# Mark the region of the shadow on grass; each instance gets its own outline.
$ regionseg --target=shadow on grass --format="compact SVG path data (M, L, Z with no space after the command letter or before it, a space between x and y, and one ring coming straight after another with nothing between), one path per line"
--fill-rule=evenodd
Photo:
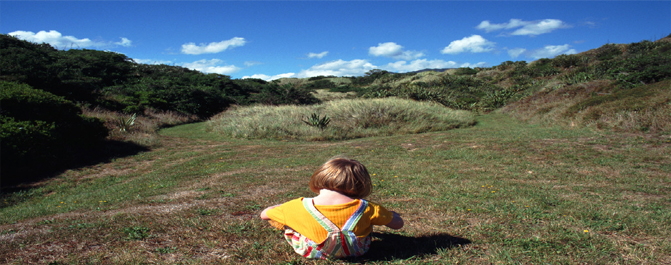
M447 249L463 245L470 244L470 240L450 235L445 233L425 235L416 237L406 236L388 233L380 233L372 232L373 240L370 249L366 254L360 257L349 260L347 261L356 262L383 261L396 260L435 254L442 249Z
M91 146L79 147L72 147L65 150L61 150L56 154L52 154L47 158L33 159L29 161L13 161L9 164L3 164L2 167L0 186L0 194L30 189L33 183L43 180L51 178L68 170L109 162L116 158L126 157L150 150L149 148L129 142L113 141L108 140ZM13 159L8 159L5 161L10 161Z

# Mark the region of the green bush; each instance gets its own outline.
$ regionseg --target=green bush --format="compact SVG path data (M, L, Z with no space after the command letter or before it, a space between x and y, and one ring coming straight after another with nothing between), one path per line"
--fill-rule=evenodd
M553 60L551 59L539 59L539 60L530 66L528 67L528 71L526 71L526 74L531 77L547 77L556 75L560 73L560 71L556 69L553 65Z
M478 71L474 69L467 67L463 67L455 70L454 75L473 75L477 74Z
M555 67L568 68L580 66L586 66L588 61L588 58L584 56L578 55L572 54L574 55L567 55L563 54L557 56L553 59L552 60L552 65Z
M320 80L313 81L309 83L304 86L305 89L327 89L334 88L336 87L335 83L334 83L329 80L324 79L320 79Z
M506 61L497 66L495 68L500 71L504 71L507 70L511 68L523 67L527 65L526 61L514 61L516 62L510 61Z
M63 98L42 90L34 89L27 85L2 81L0 85L0 116L1 122L0 139L2 162L3 182L23 181L18 179L21 175L16 173L21 169L40 170L58 162L63 152L91 145L104 139L107 135L107 130L100 120L93 118L81 116L81 110L71 102Z
M343 93L352 92L356 92L356 93L361 95L365 93L365 89L362 88L349 85L339 85L341 86L334 87L329 89L330 92L339 92Z
M622 55L622 50L615 44L606 44L597 49L596 50L596 58L603 61L606 60L610 60L615 58L618 56Z
M321 102L315 96L310 93L310 90L303 88L297 88L290 84L281 85L281 86L275 83L269 83L268 85L264 86L260 93L251 96L250 98L252 102L268 105L306 105L315 104Z

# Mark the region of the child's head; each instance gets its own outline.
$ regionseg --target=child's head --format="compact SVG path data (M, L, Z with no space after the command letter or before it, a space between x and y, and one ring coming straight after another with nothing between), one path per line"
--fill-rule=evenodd
M343 157L335 157L323 164L320 168L316 170L312 176L309 184L312 191L318 194L321 189L326 189L339 192L353 198L363 198L367 196L371 193L371 181L370 176L364 165L357 161Z

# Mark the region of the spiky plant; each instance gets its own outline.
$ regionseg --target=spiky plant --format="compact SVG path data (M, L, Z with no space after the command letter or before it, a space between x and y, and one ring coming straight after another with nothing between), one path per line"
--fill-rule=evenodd
M329 119L327 115L324 115L324 117L319 117L321 116L317 113L313 113L306 119L308 120L301 120L305 123L310 126L316 127L323 131L328 125L330 122L330 117Z
M120 131L125 132L131 129L134 125L137 117L136 113L134 113L134 114L127 118L122 116L123 117L119 117L117 121L118 125L119 125Z

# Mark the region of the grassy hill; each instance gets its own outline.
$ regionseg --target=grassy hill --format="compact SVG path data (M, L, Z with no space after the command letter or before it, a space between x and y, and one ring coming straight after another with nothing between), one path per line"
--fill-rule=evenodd
M151 151L84 168L69 171L24 190L5 195L0 202L0 264L69 263L254 264L313 264L293 253L279 231L257 218L260 209L300 196L312 196L308 186L309 177L319 165L334 155L343 154L363 162L369 169L375 185L370 199L402 214L407 226L398 232L378 227L369 255L343 263L398 264L453 263L480 264L502 263L625 264L664 264L670 262L671 194L670 139L522 123L503 114L479 115L475 127L420 134L374 137L334 142L290 142L270 140L238 140L206 132L206 123L177 126L161 131L161 145Z
M2 189L0 201L0 264L148 264L314 264L295 255L278 232L257 217L262 208L302 196L312 196L306 182L319 164L336 155L345 155L363 162L372 174L374 189L370 199L402 214L407 224L401 231L376 228L370 254L344 263L397 264L458 263L481 264L508 263L617 264L671 264L671 154L671 43L669 37L657 41L626 44L609 44L587 52L531 62L507 62L491 68L468 68L400 74L376 70L359 77L315 77L306 79L258 80L231 80L224 76L209 76L178 67L138 65L113 55L91 51L59 52L47 46L1 39L3 137L16 124L34 125L42 135L79 135L68 126L60 128L64 116L73 124L108 128L107 145L83 152L67 149L79 163L67 164L38 181ZM9 113L6 103L29 100L63 112L56 117L24 117L19 106ZM120 69L144 69L122 75L98 71L76 58L102 57ZM193 113L195 99L234 105L214 105ZM310 114L332 119L324 128L310 125ZM40 60L25 60L22 67L9 68L9 58L30 58L38 53ZM47 74L77 62L80 69L55 75ZM164 97L183 94L194 95L193 100L173 102ZM19 48L28 53L4 57ZM264 134L242 133L242 126ZM198 86L183 85L189 80L201 82ZM111 156L96 156L102 150ZM58 86L44 88L49 81Z

